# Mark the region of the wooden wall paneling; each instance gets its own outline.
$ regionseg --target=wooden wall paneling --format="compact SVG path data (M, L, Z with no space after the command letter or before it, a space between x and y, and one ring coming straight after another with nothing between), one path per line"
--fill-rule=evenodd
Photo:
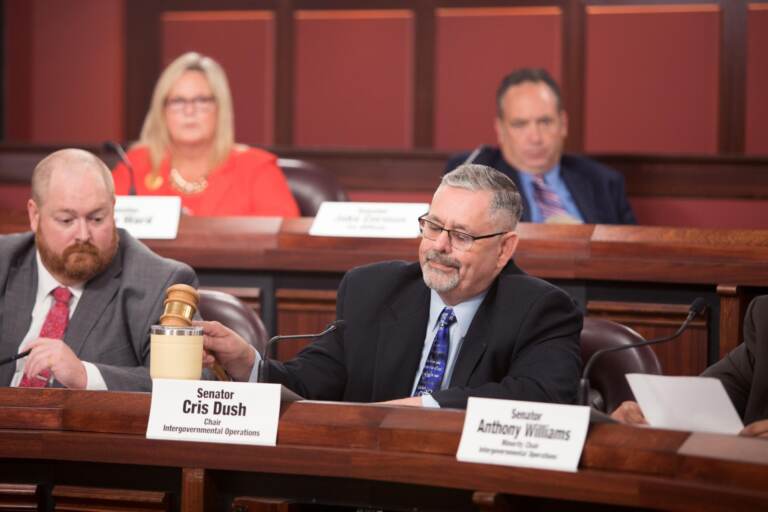
M294 132L293 143L302 146L338 147L410 148L412 143L414 16L412 11L404 9L378 9L374 10L299 10L295 12L295 77Z
M212 486L212 482L206 476L206 469L202 468L190 468L184 467L182 471L181 509L188 512L205 512L208 510L212 510L211 506L215 500L215 492Z
M655 5L587 6L586 37L585 150L589 152L637 152L717 154L718 150L718 115L721 13L716 4Z
M559 83L562 78L562 10L558 7L547 6L543 7L489 7L439 8L436 12L435 87L435 133L434 148L441 150L453 150L470 149L482 143L495 144L497 140L494 129L496 114L496 90L502 78L512 70L522 67L545 67Z
M125 44L124 66L126 92L125 93L124 141L134 141L138 139L145 116L149 107L154 86L161 70L161 43L160 18L163 6L161 2L135 2L127 1L125 7Z
M277 145L289 145L293 143L294 93L295 89L294 82L295 29L292 2L279 1L275 9L276 20L275 61L275 95L274 140Z
M8 36L13 37L7 47L8 64L14 66L6 78L8 85L5 101L12 106L9 112L11 126L19 122L18 132L15 126L9 127L9 135L17 140L66 143L99 142L105 139L122 137L124 76L122 67L123 47L122 0L81 0L77 2L47 2L40 0L32 0L21 6L14 2L8 4L7 13L13 16Z
M565 151L584 153L585 108L585 27L586 19L585 8L583 0L569 0L564 4L563 27L562 73L561 92L568 116L568 135L565 142Z
M2 5L4 21L3 29L3 94L2 98L3 128L3 139L8 140L27 141L31 136L32 81L34 24L33 13L36 4L27 0L5 0Z
M86 487L68 486L54 486L52 493L56 512L92 512L97 510L101 512L138 512L167 511L171 510L171 499L169 494L164 492Z
M675 332L688 314L688 305L620 302L606 301L588 301L586 314L616 321L638 331L646 340L669 335ZM677 340L652 346L660 361L664 375L698 375L706 368L708 357L708 335L709 319L706 315L693 320L688 329Z
M415 2L414 8L415 22L413 70L414 77L413 86L413 147L427 149L434 147L435 133L435 126L434 115L436 107L435 102L436 79L435 72L436 53L435 48L436 44L435 37L436 32L435 11L432 1Z
M746 78L745 153L751 155L768 155L768 65L766 65L766 55L768 51L768 3L750 3L748 7L746 66Z
M277 317L278 333L283 335L290 334L303 334L320 332L327 327L329 323L336 319L336 290L318 290L278 289L276 293L277 305ZM292 358L305 346L313 340L293 340L281 342L277 348L276 358L284 361Z
M722 38L720 58L720 71L719 86L720 90L719 105L719 151L723 153L740 154L744 152L745 132L746 78L747 28L747 0L729 0L720 2L722 13Z
M162 30L162 66L164 67L181 54L188 51L196 51L212 57L219 62L227 73L232 96L235 115L235 131L237 140L259 145L271 145L274 141L275 27L274 13L266 10L224 11L212 11L166 12L161 15Z
M718 360L723 357L743 341L743 321L749 301L754 297L754 293L749 293L745 288L732 285L718 285L717 292L720 298L720 325L719 350L717 356Z
M40 494L37 485L30 484L10 483L0 483L0 512L12 512L35 511L39 510L38 505Z

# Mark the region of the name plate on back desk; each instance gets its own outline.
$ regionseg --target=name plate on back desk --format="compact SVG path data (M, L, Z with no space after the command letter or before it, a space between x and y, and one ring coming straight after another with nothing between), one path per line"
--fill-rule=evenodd
M585 406L579 406L470 397L468 403L460 445L456 456L458 461L576 472L589 424L590 409Z
M418 217L427 213L429 205L425 203L380 203L358 202L324 202L318 211L309 232L313 236L357 237L376 238L415 238L419 236Z
M280 384L261 384L189 380L154 379L150 412L146 437L152 439L275 446L278 426L281 388Z
M115 217L117 227L125 229L133 236L140 239L164 239L171 240L177 237L181 211L181 198L177 196L116 196Z

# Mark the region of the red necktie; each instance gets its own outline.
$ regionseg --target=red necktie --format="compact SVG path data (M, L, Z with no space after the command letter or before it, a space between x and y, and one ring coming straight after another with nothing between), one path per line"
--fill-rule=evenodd
M62 339L67 328L69 317L69 304L72 294L68 288L64 287L57 287L52 293L54 301L46 317L39 336L49 338ZM19 387L46 387L51 374L49 369L47 369L36 376L29 378L25 374L19 384Z

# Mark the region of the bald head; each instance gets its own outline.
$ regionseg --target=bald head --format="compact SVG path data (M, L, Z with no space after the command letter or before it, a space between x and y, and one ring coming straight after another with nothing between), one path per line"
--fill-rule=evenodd
M56 151L40 161L33 171L31 183L32 199L38 207L42 206L47 197L52 192L56 194L56 190L51 191L52 175L57 174L55 182L66 181L70 178L79 177L86 173L92 173L102 182L109 196L114 200L114 183L110 170L103 161L91 153L85 150L69 148Z

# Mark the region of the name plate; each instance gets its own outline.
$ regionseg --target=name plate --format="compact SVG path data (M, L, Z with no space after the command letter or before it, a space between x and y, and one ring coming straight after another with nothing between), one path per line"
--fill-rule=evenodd
M175 239L177 235L181 210L181 198L177 196L116 196L115 217L117 227L124 229L136 238L143 239Z
M590 407L470 397L457 456L458 461L576 472L589 424Z
M150 412L146 436L150 439L274 446L276 442L280 404L280 384L257 384L247 383L186 380L154 379Z
M352 237L385 238L415 238L419 236L418 217L428 212L429 205L425 203L384 203L362 202L324 202L320 207L309 231L310 235L319 236Z

